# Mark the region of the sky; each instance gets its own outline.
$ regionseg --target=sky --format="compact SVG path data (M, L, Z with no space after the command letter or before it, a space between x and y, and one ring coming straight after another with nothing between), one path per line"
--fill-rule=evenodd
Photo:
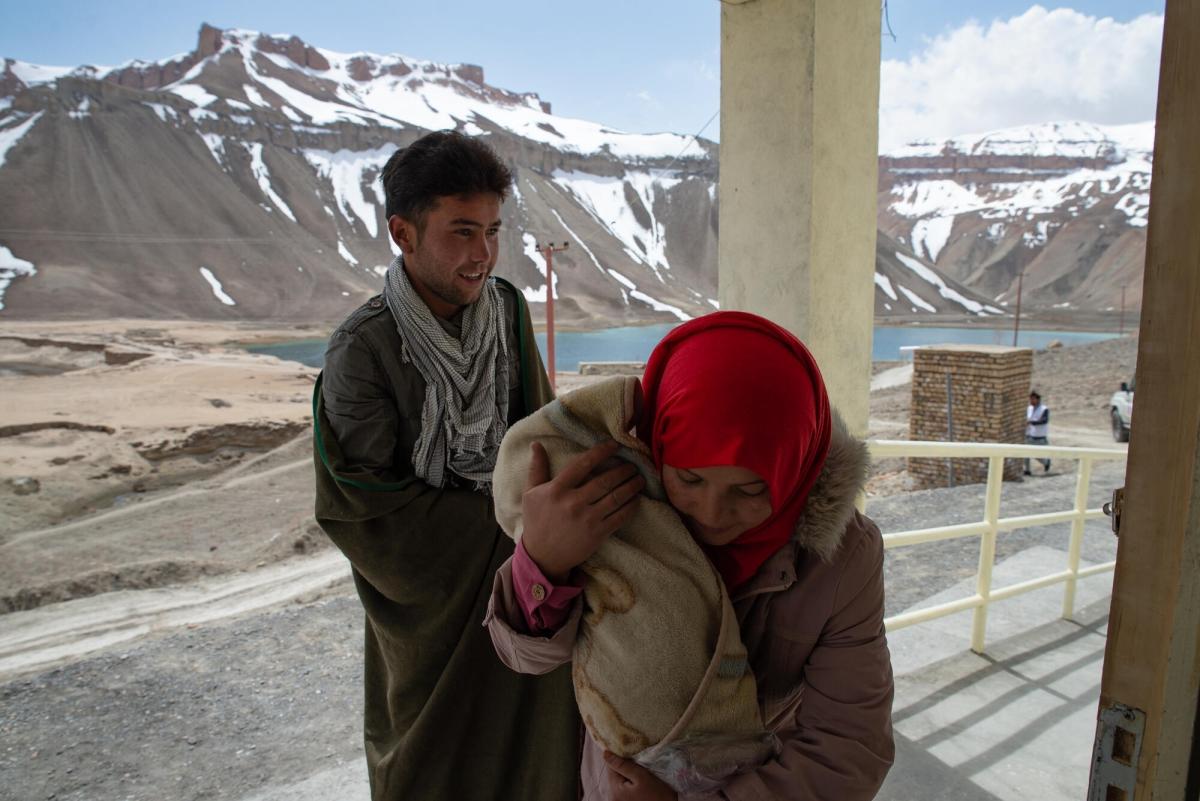
M200 23L295 35L318 47L343 52L400 53L416 59L482 65L488 83L517 92L537 92L559 114L587 119L633 132L670 131L719 139L719 117L704 127L719 108L720 0L456 0L454 4L309 0L197 0L149 5L129 0L0 0L0 56L49 66L115 65L134 59L159 60L194 49ZM881 43L880 151L917 138L938 138L1031 123L1076 119L1109 125L1153 119L1164 0L1077 0L1061 5L1013 0L888 0L888 22Z

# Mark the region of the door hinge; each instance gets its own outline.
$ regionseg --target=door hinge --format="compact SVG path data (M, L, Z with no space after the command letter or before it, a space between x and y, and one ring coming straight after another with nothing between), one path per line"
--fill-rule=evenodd
M1120 523L1123 510L1123 505L1125 492L1125 488L1121 487L1113 490L1112 497L1110 501L1103 504L1102 509L1103 513L1111 518L1111 527L1114 535L1119 535Z
M1145 724L1145 715L1143 711L1119 704L1112 704L1100 710L1094 747L1088 795L1088 801L1135 801L1135 792L1137 781L1137 770Z

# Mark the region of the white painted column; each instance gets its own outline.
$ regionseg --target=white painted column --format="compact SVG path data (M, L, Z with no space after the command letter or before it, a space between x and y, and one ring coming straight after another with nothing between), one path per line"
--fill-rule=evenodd
M873 320L880 52L880 6L876 0L728 0L722 4L719 290L720 307L759 313L788 328L810 347L824 372L833 403L856 434L866 433Z

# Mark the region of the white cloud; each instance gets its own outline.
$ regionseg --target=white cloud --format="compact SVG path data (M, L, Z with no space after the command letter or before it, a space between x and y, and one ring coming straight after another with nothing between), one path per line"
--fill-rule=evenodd
M928 41L924 50L907 61L888 60L882 63L880 106L880 148L882 153L915 139L936 138L1050 121L1081 120L1104 125L1137 122L1154 119L1163 23L1162 15L1144 15L1124 23L1108 18L1097 18L1066 8L1051 10L1035 5L1020 16L991 22L986 28L974 21Z

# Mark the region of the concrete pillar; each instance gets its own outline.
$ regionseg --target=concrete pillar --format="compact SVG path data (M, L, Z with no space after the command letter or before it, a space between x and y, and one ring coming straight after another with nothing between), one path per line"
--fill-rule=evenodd
M856 434L867 430L875 261L879 71L880 67L880 6L877 0L728 0L722 4L719 282L720 307L755 312L788 328L810 347L822 368L833 402Z

